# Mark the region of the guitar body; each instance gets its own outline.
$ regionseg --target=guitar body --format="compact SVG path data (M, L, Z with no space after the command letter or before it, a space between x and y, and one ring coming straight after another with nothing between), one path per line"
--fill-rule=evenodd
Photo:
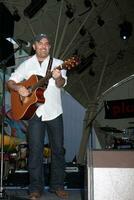
M17 91L11 91L11 99L12 111L12 115L13 119L18 120L24 119L25 120L30 119L34 114L38 106L38 104L43 103L45 102L45 98L44 98L43 94L45 90L44 88L40 87L39 87L33 91L28 97L21 98ZM32 75L29 79L23 82L17 84L20 85L25 86L28 90L28 88L30 89L33 85L37 83L39 79L38 76L34 75Z

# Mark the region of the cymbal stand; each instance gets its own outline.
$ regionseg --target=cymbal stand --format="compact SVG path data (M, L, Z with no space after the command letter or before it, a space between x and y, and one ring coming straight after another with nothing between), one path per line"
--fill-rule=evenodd
M6 65L8 61L14 54L16 52L20 49L20 45L11 55L8 55L10 56L6 58L8 59L4 59L0 64L1 67L3 72L3 77L2 92L2 107L1 111L2 117L1 135L1 146L0 157L1 161L0 172L0 199L5 200L3 199L8 199L8 196L5 191L3 185L3 173L4 169L3 171L4 167L4 128L5 112L5 79L6 69Z

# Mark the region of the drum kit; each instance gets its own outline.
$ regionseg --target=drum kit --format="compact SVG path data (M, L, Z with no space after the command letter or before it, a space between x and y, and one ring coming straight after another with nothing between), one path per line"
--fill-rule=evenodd
M105 132L106 138L106 144L105 148L108 149L134 149L134 127L129 127L125 129L121 130L118 129L114 127L104 126L106 127L100 127L101 130Z
M19 138L7 135L4 135L4 143L3 160L4 166L3 175L4 179L7 179L8 175L12 173L15 173L16 170L21 170L19 171L27 170L28 162L28 152L29 154L28 148L28 144L25 142L20 141L20 139ZM43 156L44 154L44 162L46 163L50 162L51 156L51 150L48 144L45 144L44 147ZM0 142L1 140L1 133L0 135ZM1 160L1 156L0 154L0 158ZM1 146L1 141L0 144Z
M3 175L4 179L7 179L9 173L14 172L19 169L26 169L27 165L27 144L25 144L21 143L20 139L16 137L11 136L4 134L4 138L3 153ZM0 135L0 142L1 140L1 133ZM1 146L1 141L0 144Z

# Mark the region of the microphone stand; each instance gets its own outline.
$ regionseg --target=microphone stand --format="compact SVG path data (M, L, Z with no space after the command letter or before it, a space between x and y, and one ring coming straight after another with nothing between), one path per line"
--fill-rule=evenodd
M6 69L6 65L10 58L12 58L15 52L16 53L21 47L20 45L12 54L7 57L7 59L4 59L4 60L0 62L0 66L2 67L3 75L2 93L2 107L1 111L2 117L1 135L1 149L0 153L1 157L0 155L1 160L0 171L0 199L5 200L3 199L8 199L8 196L5 191L3 185L3 175L4 161L3 163L4 159L4 128L5 112L5 77Z

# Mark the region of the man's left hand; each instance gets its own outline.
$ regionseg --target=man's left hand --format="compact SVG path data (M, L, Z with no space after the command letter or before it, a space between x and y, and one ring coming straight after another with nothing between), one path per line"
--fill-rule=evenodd
M61 71L57 69L54 69L52 72L52 76L55 80L60 78L61 76Z

